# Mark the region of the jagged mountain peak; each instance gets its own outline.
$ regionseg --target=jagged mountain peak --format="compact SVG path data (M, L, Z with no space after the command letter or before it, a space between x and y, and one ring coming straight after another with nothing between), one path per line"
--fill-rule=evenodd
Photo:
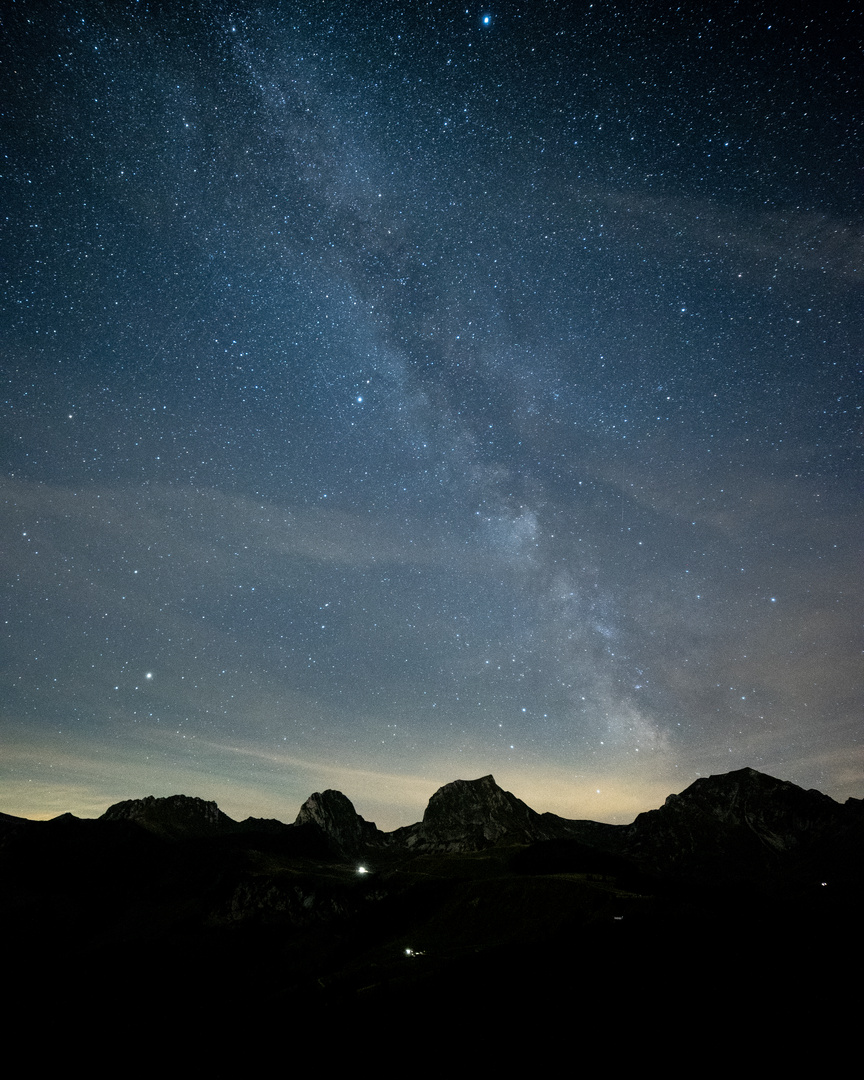
M656 814L671 810L677 813L702 813L718 820L735 824L744 824L755 812L762 818L773 817L796 821L803 826L808 819L824 821L826 816L833 816L841 807L828 796L813 789L807 790L748 767L727 773L699 778L681 793L670 795L660 810L646 812Z
M815 790L806 790L748 767L728 773L699 778L681 793L670 795L661 808L640 814L622 833L623 846L647 866L667 870L717 875L728 873L743 878L755 878L775 867L777 858L803 855L842 820L845 809L828 796Z
M350 800L338 790L329 789L323 792L315 792L304 802L295 820L294 825L315 825L323 831L340 854L347 856L356 856L381 843L382 835L374 823L368 822L358 814Z
M128 800L114 804L101 816L101 820L116 821L126 820L135 822L150 831L171 836L205 836L223 833L231 829L236 823L220 810L215 801L206 801L199 798L180 795L159 798L151 795L140 799Z
M456 780L440 788L430 799L421 823L413 827L407 841L408 846L417 850L440 851L469 851L491 846L505 838L512 843L529 842L548 837L541 816L511 793L501 788L491 774L474 780Z
M434 814L436 807L457 801L461 803L473 803L477 805L486 805L491 801L499 801L511 794L503 790L496 782L492 773L474 780L468 780L458 779L442 786L431 797L424 815L424 821L430 812Z

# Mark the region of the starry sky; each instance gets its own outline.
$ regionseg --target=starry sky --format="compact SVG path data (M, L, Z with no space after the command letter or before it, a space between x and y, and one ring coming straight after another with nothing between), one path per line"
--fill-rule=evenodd
M860 19L851 6L542 2L446 2L19 2L3 16L2 540L0 810L32 817L95 816L118 799L180 793L216 800L226 813L292 819L310 792L335 786L383 829L415 822L438 785L489 773L539 811L624 823L702 775L749 766L841 798L864 795L861 696L861 263Z

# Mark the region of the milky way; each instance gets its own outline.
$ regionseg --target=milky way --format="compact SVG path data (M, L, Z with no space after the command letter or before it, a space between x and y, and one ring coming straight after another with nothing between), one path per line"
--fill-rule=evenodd
M181 792L216 799L228 814L291 818L310 791L337 786L383 828L413 822L438 784L488 773L539 810L623 822L704 774L748 766L842 797L864 794L861 713L861 250L858 22L785 4L774 11L722 4L680 9L566 3L222 5L24 3L9 16L3 48L5 282L4 286L2 810L37 817L99 813L116 799Z

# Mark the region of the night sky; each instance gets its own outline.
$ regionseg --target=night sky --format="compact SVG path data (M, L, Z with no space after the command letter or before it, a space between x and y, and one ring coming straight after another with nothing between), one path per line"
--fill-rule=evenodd
M23 0L5 10L2 45L2 658L0 662L0 810L33 817L98 814L117 799L180 793L216 800L226 813L292 819L309 793L335 786L384 829L416 821L438 785L487 773L538 810L623 823L704 775L749 766L841 798L864 795L861 641L862 221L860 15L840 4L829 14L803 4L417 3L48 3Z

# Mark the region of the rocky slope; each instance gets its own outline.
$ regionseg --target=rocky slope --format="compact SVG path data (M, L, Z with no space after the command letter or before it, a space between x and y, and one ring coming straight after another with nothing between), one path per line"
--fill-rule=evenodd
M800 855L816 846L847 817L848 812L831 798L815 790L806 790L748 768L717 776L700 778L678 795L669 795L663 807L642 814L622 832L623 844L628 853L659 869L671 870L689 866L705 867L720 860L730 864L737 863L744 873L775 865L785 857Z
M199 798L178 795L164 798L148 796L141 799L129 800L114 804L105 811L100 820L109 821L131 821L156 834L174 838L215 836L229 831L235 822L220 810L214 801L207 802Z
M391 833L391 845L404 847L409 852L461 852L478 851L500 844L525 844L566 835L569 823L552 815L540 815L517 797L497 785L491 774L472 781L457 780L440 788L430 799L421 822Z
M314 825L326 835L335 853L348 858L362 857L371 850L379 849L385 842L385 834L378 830L374 823L368 822L358 814L349 799L339 791L329 789L322 793L313 793L302 806L294 822L295 826Z

